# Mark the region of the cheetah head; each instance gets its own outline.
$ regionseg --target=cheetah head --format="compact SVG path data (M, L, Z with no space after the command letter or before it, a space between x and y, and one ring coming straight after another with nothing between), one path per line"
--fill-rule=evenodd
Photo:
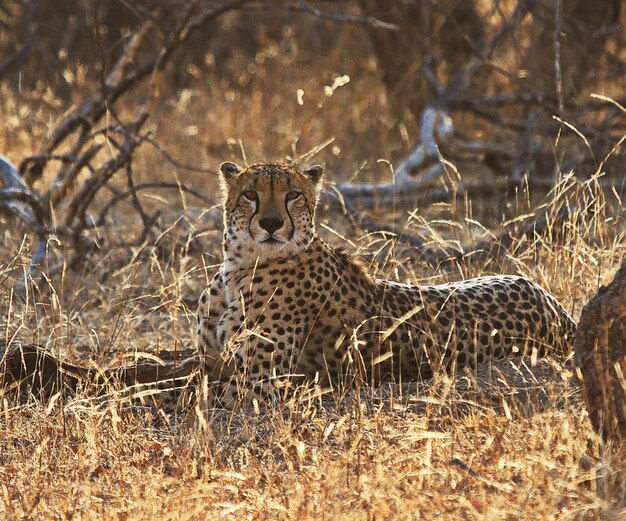
M225 197L224 206L225 232L224 241L225 260L234 259L252 264L258 260L263 261L273 258L292 255L308 247L314 238L315 230L314 217L322 183L323 169L319 164L303 170L292 165L267 163L255 164L243 169L233 163L226 162L221 165L222 188Z

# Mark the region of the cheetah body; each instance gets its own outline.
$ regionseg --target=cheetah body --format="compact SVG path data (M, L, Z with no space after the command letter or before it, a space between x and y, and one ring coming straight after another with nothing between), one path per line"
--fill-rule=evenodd
M222 167L226 197L224 251L225 261L200 299L198 311L198 345L214 375L222 382L222 400L229 404L240 397L244 388L261 397L272 393L284 378L302 378L330 386L357 378L370 384L391 378L409 382L431 376L437 369L471 368L485 361L535 352L539 356L568 349L576 326L556 299L537 284L520 276L487 276L454 283L430 286L409 285L372 277L352 255L328 245L315 235L314 214L319 194L321 167L301 171L290 165L259 164L242 170L229 162Z

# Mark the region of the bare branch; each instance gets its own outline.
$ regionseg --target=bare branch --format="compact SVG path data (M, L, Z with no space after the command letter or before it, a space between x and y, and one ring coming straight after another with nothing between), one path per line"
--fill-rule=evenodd
M212 201L204 195L186 186L174 183L155 182L153 183L144 183L136 185L124 192L118 194L114 197L104 206L95 222L94 227L100 227L104 225L107 216L114 207L122 201L127 198L142 191L152 189L162 189L175 190L189 194L197 198L208 205L212 205Z
M397 183L403 185L413 182L419 187L428 186L444 172L444 167L439 161L439 152L435 135L444 140L453 134L452 121L445 110L430 106L423 112L420 134L420 142L413 152L404 160L400 164L394 173L394 177ZM424 165L429 159L438 162L425 174L415 181L413 172Z
M375 17L364 15L351 15L334 13L330 13L319 9L311 5L305 0L298 0L298 1L295 7L298 10L316 17L337 22L362 25L366 25L374 28L394 31L398 31L399 27L394 24L386 22Z
M181 170L185 170L193 172L202 173L214 173L212 169L204 168L180 162L176 159L156 141L150 137L146 138L146 142L153 146L167 161L177 168Z
M71 265L88 256L95 246L94 242L86 237L85 232L98 225L86 218L87 211L99 192L117 172L126 168L128 189L116 202L130 195L142 220L143 228L142 236L147 237L158 215L147 216L136 195L137 189L132 178L132 158L137 147L150 138L149 133L141 134L141 130L151 113L160 91L160 79L173 54L188 38L190 34L221 14L245 4L249 0L234 0L218 2L185 1L183 10L156 5L139 28L128 41L123 52L103 82L100 90L58 125L43 152L24 160L20 169L30 181L41 177L49 161L58 160L62 163L48 190L41 195L34 194L12 166L4 161L0 163L0 180L4 180L0 208L10 211L29 224L34 234L35 248L28 272L15 290L24 292L27 279L34 278L45 258L46 240L53 235L69 239L75 252ZM132 121L123 123L117 114L115 103L149 76L144 104L140 106ZM94 139L103 134L116 149L114 155L97 165L93 165L104 145ZM155 29L163 31L164 41L160 48L147 50L146 38ZM65 225L58 227L49 227L50 213L71 195L71 199L62 212L56 213ZM108 113L118 124L95 132L91 129ZM91 174L77 190L74 185L86 167ZM69 153L53 154L57 148L69 146ZM113 137L114 132L124 136L119 145ZM165 157L174 162L173 158L157 146Z
M12 213L33 227L43 225L43 211L41 203L38 198L30 189L24 181L14 166L6 159L0 156L0 183L6 187L0 190L0 206Z
M430 79L436 94L435 101L423 111L421 122L419 142L413 152L404 160L400 164L394 174L396 181L403 186L408 184L415 179L414 172L430 159L439 157L436 134L440 141L445 142L453 135L454 127L448 112L448 108L451 102L461 96L467 88L471 79L482 65L517 25L510 22L505 24L491 40L471 58L465 67L460 71L453 75L445 89L441 86L432 72L430 66L431 60L428 56L423 65L426 76ZM432 168L418 180L414 181L423 186L431 183L439 177L444 171L443 165L439 164ZM512 19L516 20L525 14L524 2L518 2Z
M44 201L45 206L49 204L55 206L72 189L75 182L82 169L89 164L89 163L104 146L101 144L93 144L79 157L76 160L60 170L51 188Z

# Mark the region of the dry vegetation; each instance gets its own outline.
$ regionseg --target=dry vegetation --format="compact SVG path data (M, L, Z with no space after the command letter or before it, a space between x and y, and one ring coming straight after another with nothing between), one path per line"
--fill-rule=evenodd
M619 454L603 446L591 426L568 364L559 367L541 405L525 410L506 392L496 399L497 407L483 405L480 387L459 398L450 379L440 374L434 386L414 391L411 400L422 407L404 407L406 399L374 401L354 395L340 406L282 405L259 411L188 411L173 415L155 408L132 407L117 398L96 403L87 393L18 405L6 394L0 401L0 517L7 519L494 519L513 520L626 519L626 463ZM413 135L404 135L392 124L374 56L361 27L295 16L290 24L267 20L267 31L256 35L260 49L251 56L237 44L244 31L232 29L242 22L235 13L221 21L226 39L219 51L177 70L177 81L167 85L148 124L157 143L179 161L208 171L203 173L176 167L148 143L135 151L134 182L179 182L202 193L216 206L220 200L215 172L221 160L286 159L325 162L328 182L389 180L393 164L410 152ZM23 302L12 291L29 264L32 245L25 226L0 213L0 323L3 339L42 343L67 359L104 365L114 363L121 355L190 347L195 299L220 261L219 231L213 218L203 222L199 215L210 208L188 194L156 189L139 194L146 211L161 210L157 249L154 237L128 248L105 248L78 269L64 268L30 287ZM577 319L584 302L611 276L626 252L623 179L605 178L600 159L581 179L555 179L553 216L563 204L575 201L575 211L563 222L550 222L542 235L516 240L507 254L497 259L475 256L440 271L418 259L411 247L382 234L362 232L335 210L321 209L320 232L330 241L352 248L385 276L418 283L435 283L500 272L526 275L550 289ZM0 153L16 162L38 152L59 119L98 83L80 63L68 62L60 72L71 87L71 96L61 97L41 81L18 89L8 82L0 83ZM438 204L428 209L376 209L380 221L394 222L435 244L478 241L506 220L532 211L544 194L520 193L506 201L499 194ZM138 216L131 204L117 206L99 237L107 244L130 240L138 234ZM596 92L617 98L620 86L610 83L593 86ZM467 176L461 163L441 183ZM469 168L469 180L491 183ZM125 187L123 177L112 182L112 189ZM554 143L555 156L570 153ZM101 157L114 153L105 146Z

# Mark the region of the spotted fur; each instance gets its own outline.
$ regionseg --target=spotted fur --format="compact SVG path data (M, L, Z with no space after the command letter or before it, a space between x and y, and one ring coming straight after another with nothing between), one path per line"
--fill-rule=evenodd
M389 378L410 382L428 377L440 369L472 368L486 361L533 353L542 356L549 352L563 353L569 350L576 325L558 301L536 283L519 276L491 276L434 286L409 285L372 277L352 255L325 244L315 233L314 219L323 170L317 166L304 171L286 164L255 164L243 170L229 162L221 167L225 200L224 263L199 299L197 343L214 378L222 382L218 395L223 404L231 406L244 395L262 397L279 393L287 380L307 379L327 386L358 379L372 384Z

